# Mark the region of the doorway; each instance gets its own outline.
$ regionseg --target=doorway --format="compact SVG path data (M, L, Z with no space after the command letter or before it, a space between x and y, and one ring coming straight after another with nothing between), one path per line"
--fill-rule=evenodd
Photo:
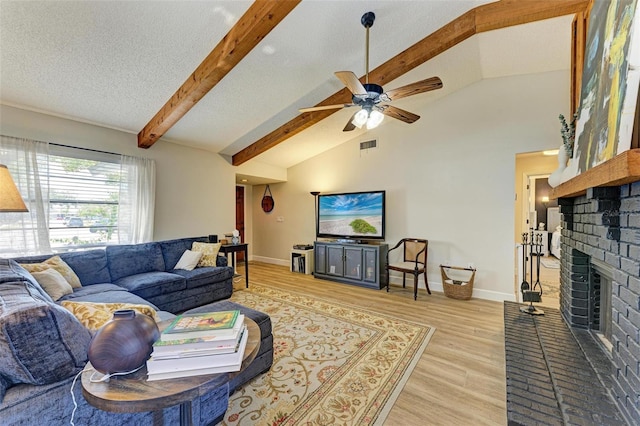
M548 184L548 176L558 167L557 156L544 156L542 152L516 154L516 191L515 216L516 274L515 283L516 299L522 301L521 283L526 280L530 285L539 281L542 288L542 301L540 305L548 307L559 308L559 260L550 253L552 234L556 227L557 213L557 201L549 199L551 188ZM538 234L542 234L542 256L527 255L523 257L523 234L527 233L530 240L530 233L532 229ZM527 272L523 272L523 266L525 259L528 263ZM542 230L540 223L545 223ZM551 224L554 229L550 229Z
M235 218L235 229L239 230L240 237L240 241L244 243L246 242L245 237L245 186L236 186L235 205L236 205ZM238 262L245 261L244 252L236 252L236 259Z

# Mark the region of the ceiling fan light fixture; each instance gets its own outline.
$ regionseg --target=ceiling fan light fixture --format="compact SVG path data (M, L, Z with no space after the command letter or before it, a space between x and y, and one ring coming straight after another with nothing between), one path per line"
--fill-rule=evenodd
M356 113L353 118L352 122L357 128L361 128L364 124L368 122L369 117L369 113L366 109L362 109Z
M367 127L367 129L371 129L375 128L383 121L384 117L384 116L380 111L374 110L369 114L369 117L366 123Z
M380 125L385 115L408 124L414 123L420 116L396 107L382 104L399 99L442 88L443 86L441 79L437 77L433 77L422 80L385 92L381 85L369 82L369 31L375 20L375 13L367 12L362 16L361 21L366 30L365 57L365 67L366 71L363 82L352 71L337 71L333 74L341 81L351 94L351 103L345 103L333 105L326 105L322 102L314 107L299 109L303 113L333 109L339 109L349 107L360 107L360 110L351 116L344 127L342 132L347 132L362 128L366 123L367 129L373 129ZM383 76L389 78L388 74Z

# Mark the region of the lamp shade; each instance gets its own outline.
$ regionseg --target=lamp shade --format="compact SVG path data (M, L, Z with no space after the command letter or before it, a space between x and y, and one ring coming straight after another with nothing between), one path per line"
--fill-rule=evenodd
M29 212L14 182L8 169L5 165L0 164L0 212Z
M376 110L372 110L370 114L366 124L367 124L367 129L371 129L375 128L383 121L384 117L384 115L380 112Z
M360 128L366 123L369 116L369 112L365 109L362 109L356 113L353 118L352 123L353 124L358 128Z

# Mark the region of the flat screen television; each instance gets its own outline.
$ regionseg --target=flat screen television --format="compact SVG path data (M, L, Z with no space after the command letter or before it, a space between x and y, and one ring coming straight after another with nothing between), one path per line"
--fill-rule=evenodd
M385 236L385 191L371 191L367 192L359 192L328 194L319 194L318 199L318 209L316 219L316 234L318 238L331 238L349 240L383 240Z

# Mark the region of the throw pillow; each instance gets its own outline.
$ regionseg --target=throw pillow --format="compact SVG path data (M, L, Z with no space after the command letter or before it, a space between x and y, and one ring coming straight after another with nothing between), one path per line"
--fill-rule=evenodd
M70 266L58 256L54 256L41 263L25 264L21 264L21 266L31 273L36 272L41 272L49 268L54 269L60 273L70 285L73 288L79 288L82 286L78 277Z
M93 332L98 330L107 322L112 319L113 313L117 310L128 309L132 309L139 313L147 315L154 319L157 323L159 320L156 311L151 307L147 305L124 303L103 303L63 301L60 305L68 310L88 329Z
M197 266L200 267L206 266L210 266L214 267L217 266L217 256L219 251L222 244L220 243L211 243L193 242L192 246L192 250L202 252L203 254Z
M174 269L181 269L190 271L194 269L198 264L203 254L202 252L194 251L190 250L186 250L181 257L176 265L175 265Z
M58 271L52 268L48 268L40 272L33 272L32 275L49 296L55 301L59 300L62 296L73 293L73 288Z
M90 332L67 310L53 302L45 302L32 297L32 290L27 282L16 282L0 285L0 299L2 303L0 315L0 375L10 384L25 383L40 385L52 383L74 375L83 368L87 361L87 353L91 337Z

